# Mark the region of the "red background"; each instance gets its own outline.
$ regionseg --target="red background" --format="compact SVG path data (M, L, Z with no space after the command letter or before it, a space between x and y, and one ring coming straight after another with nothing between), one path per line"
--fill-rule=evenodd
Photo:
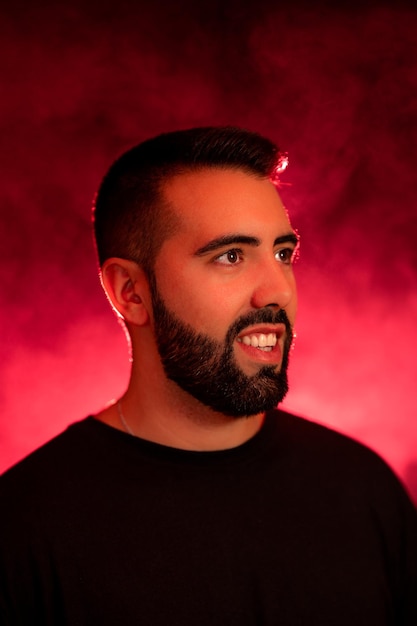
M100 290L90 230L90 206L96 187L109 164L123 150L155 133L197 125L234 124L267 134L290 153L290 167L285 176L284 198L302 238L302 252L297 271L300 294L297 343L292 359L287 407L356 437L380 452L401 476L417 499L417 383L415 354L417 339L417 174L417 11L402 3L337 4L281 3L274 1L146 2L121 0L110 5L102 2L42 3L37 7L14 2L0 17L1 59L1 242L0 469L4 469L77 419L97 410L124 390L129 372L125 339Z

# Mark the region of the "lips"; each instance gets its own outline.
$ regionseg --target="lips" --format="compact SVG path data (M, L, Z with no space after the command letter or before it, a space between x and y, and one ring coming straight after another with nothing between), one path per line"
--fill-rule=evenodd
M250 346L255 348L259 348L265 351L271 351L277 342L277 337L275 333L270 333L266 334L262 333L253 333L255 334L246 335L241 338L238 338L237 341L242 343L247 346Z
M258 349L264 352L271 352L277 344L280 338L284 333L284 328L264 328L260 329L255 329L247 330L245 333L238 336L237 341L245 346Z

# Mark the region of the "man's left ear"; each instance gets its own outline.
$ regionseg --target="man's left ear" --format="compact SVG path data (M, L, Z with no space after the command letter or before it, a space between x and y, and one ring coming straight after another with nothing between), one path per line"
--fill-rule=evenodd
M148 281L142 268L136 263L132 261L115 257L106 260L101 271L101 280L103 287L110 302L116 313L126 321L132 324L141 326L146 324L149 320L149 292Z

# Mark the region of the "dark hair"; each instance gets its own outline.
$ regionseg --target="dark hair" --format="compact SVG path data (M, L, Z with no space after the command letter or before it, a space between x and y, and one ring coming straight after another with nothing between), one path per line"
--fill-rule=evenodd
M226 168L239 169L265 178L271 176L279 160L280 155L277 146L267 139L255 133L232 127L203 127L163 134L147 140L126 152L112 165L103 180L97 194L94 209L94 228L97 251L100 265L108 258L115 256L136 261L148 272L152 270L155 256L166 237L176 228L176 217L163 195L163 185L169 178L182 173L207 168Z

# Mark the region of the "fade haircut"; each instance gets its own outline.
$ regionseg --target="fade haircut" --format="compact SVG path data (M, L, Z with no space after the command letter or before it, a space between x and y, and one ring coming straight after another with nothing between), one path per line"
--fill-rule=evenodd
M208 168L237 169L264 178L271 177L279 161L280 154L276 145L259 134L233 127L202 127L162 134L147 140L126 152L112 165L102 181L95 200L93 220L96 245L100 267L110 256L132 260L141 265L148 275L152 273L155 258L164 240L175 231L179 219L164 197L163 190L164 184L173 176Z

